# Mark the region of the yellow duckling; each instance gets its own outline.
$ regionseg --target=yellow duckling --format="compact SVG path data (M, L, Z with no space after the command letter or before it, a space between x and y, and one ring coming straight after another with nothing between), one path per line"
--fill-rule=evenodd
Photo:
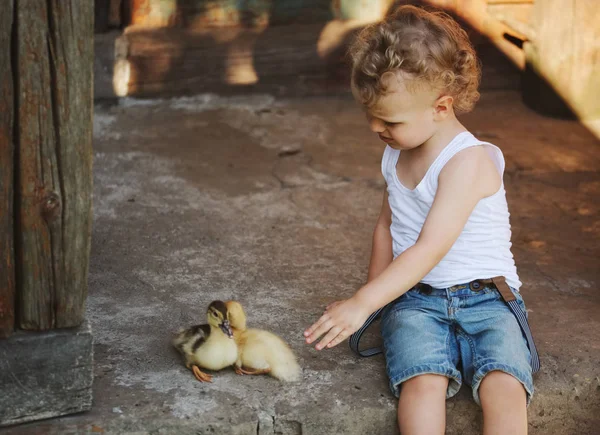
M226 305L235 341L238 346L238 357L234 367L237 374L263 374L268 373L281 381L293 382L300 379L301 370L292 351L284 341L274 334L264 330L246 328L246 315L240 303L236 301L226 301Z
M233 332L230 325L229 315L226 304L221 301L212 301L208 308L207 314L208 324L196 325L178 332L172 342L175 348L183 355L187 368L192 370L196 378L201 382L212 382L212 376L201 371L200 368L216 371L235 364L238 358L238 348L233 337Z

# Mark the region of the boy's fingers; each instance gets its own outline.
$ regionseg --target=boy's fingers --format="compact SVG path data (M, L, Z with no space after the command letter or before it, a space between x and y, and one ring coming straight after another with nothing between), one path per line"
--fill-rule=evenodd
M316 347L317 350L320 350L324 348L331 342L342 332L342 328L337 326L334 326L334 327L330 329L326 336L320 341Z
M323 314L315 323L305 330L304 335L306 337L310 336L316 329L317 328L326 320L326 316L324 315Z
M330 348L331 348L337 345L346 339L346 338L350 335L346 333L346 330L342 330L333 341L330 342L327 347Z
M326 316L322 316L322 319L326 318L322 321L317 322L316 327L307 337L307 343L311 343L319 337L327 332L333 326L331 320Z
M332 321L328 320L322 324L309 336L307 341L309 344L315 341L321 336L327 333L334 326Z

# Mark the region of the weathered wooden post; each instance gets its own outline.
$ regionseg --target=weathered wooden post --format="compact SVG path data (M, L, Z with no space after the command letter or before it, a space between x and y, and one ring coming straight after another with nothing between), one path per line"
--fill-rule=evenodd
M92 1L66 0L4 0L0 12L0 159L0 254L4 255L0 269L0 334L7 336L14 329L13 336L0 341L0 426L86 410L91 406L92 348L90 327L84 320L91 233L92 155L92 89L94 5Z
M14 327L14 296L15 286L14 255L13 188L13 157L14 153L13 130L13 80L10 45L12 27L13 5L13 0L8 0L0 11L0 150L0 303L0 338L10 335Z
M19 325L22 329L42 330L80 325L83 320L86 296L91 227L91 161L92 121L93 11L89 2L18 0L17 30L19 81L17 134L19 139L18 178L18 221L17 250L20 284L18 293Z

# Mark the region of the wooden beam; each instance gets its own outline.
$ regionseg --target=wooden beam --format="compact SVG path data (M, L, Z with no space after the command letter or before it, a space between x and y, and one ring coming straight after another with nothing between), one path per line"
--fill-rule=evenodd
M574 113L600 137L600 132L595 127L600 119L600 101L597 96L600 85L600 27L600 10L596 0L537 0L534 6L531 25L536 31L536 37L533 43L524 45L527 56L527 66L559 95L570 107ZM527 97L526 101L533 105L537 99L537 104L545 105L541 93L537 93L532 89L525 89Z
M486 0L488 4L533 4L535 0Z
M14 327L14 305L15 291L13 206L14 158L14 141L13 137L14 105L13 72L11 54L11 42L14 12L14 5L13 0L5 0L0 11L0 111L1 115L0 120L0 337L6 337L11 334Z
M528 42L533 42L536 38L536 34L534 29L529 25L518 20L513 19L512 17L507 16L505 17L498 17L499 20L504 23L512 29L517 32L526 37Z
M515 66L522 70L525 66L525 55L522 49L515 45L506 38L507 36L526 41L526 37L491 15L488 10L488 2L485 0L424 0L428 3L443 9L452 11L464 20L478 32L488 38L504 55L508 57Z
M52 84L54 91L53 99L57 142L57 155L60 167L63 216L61 231L61 242L56 251L61 259L64 273L62 283L56 287L56 326L60 328L80 325L84 321L91 240L92 208L92 175L93 95L93 66L94 60L93 11L91 3L78 0L52 0L49 18L54 54L51 71L55 71Z
M92 146L92 87L94 10L92 2L73 0L20 0L17 4L17 43L19 84L18 115L18 191L19 199L18 220L17 257L20 287L18 293L19 327L36 330L79 325L83 321L86 297L91 228Z

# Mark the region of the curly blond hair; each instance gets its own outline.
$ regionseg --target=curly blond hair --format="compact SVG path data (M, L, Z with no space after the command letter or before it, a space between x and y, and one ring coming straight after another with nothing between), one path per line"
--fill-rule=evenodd
M381 79L384 74L390 72L400 72L411 79L407 85L414 86L425 83L453 97L454 101L453 105L456 112L463 113L472 110L480 95L478 91L481 69L474 49L469 40L467 33L448 15L442 12L430 12L414 6L401 6L382 21L366 27L359 34L349 49L352 60L352 87L354 95L360 102L371 108L386 91Z

